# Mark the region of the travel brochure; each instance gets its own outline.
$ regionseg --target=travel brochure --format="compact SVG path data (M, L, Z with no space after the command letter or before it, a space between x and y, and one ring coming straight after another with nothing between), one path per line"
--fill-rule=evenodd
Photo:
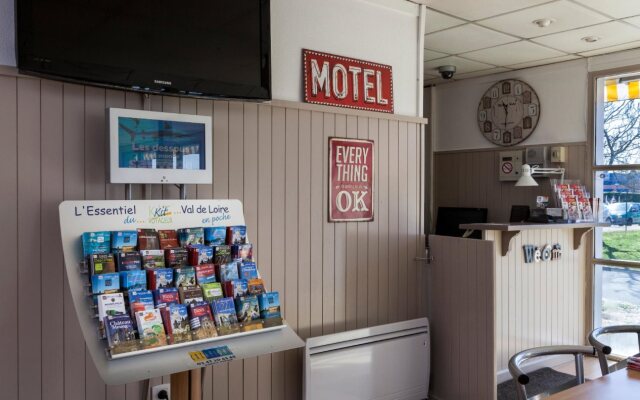
M231 226L212 228L191 227L174 230L139 229L135 230L86 232L81 235L82 246L94 304L97 308L97 326L100 338L106 341L113 354L179 343L282 324L278 292L267 292L253 257L253 245L246 240L246 226Z

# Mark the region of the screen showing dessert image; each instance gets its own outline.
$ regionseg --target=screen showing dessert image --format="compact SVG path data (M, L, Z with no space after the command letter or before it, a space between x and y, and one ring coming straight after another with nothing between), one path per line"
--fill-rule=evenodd
M125 117L118 117L119 168L154 169L187 170L206 170L205 143L205 123L200 123Z

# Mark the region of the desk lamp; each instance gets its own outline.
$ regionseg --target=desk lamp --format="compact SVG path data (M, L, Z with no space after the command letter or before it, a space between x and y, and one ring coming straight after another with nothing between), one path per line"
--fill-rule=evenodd
M565 168L548 168L532 167L527 164L522 164L522 172L521 176L516 183L515 186L538 186L538 184L532 176L532 174L551 175L560 175L561 184L564 180Z

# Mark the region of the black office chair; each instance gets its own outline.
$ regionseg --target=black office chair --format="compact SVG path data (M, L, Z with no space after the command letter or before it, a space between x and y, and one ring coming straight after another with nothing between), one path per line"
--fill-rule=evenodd
M640 325L619 325L615 326L610 326L598 328L594 330L590 333L588 338L589 342L596 350L601 370L603 376L621 369L625 368L627 364L626 359L610 366L608 364L606 356L612 353L612 349L610 346L606 345L598 340L598 337L605 334L628 333L636 333L638 336L639 351L640 349Z
M560 345L562 346L548 346L529 349L515 354L509 361L508 368L514 382L518 400L526 400L541 399L585 382L583 360L584 355L595 355L595 349L590 346ZM529 398L527 396L526 386L530 380L529 376L521 370L521 365L527 360L532 358L552 355L573 355L575 360L576 375L576 379L554 388L548 391Z

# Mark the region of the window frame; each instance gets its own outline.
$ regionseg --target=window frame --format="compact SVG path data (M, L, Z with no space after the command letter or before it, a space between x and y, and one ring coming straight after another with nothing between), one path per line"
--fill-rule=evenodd
M595 196L596 180L597 174L603 171L621 171L640 170L640 164L606 165L597 165L596 146L599 142L597 125L600 100L604 97L604 93L598 93L598 79L627 74L640 73L640 64L626 67L588 72L588 136L587 141L588 157L590 157L592 190ZM596 247L599 231L596 227L592 233L589 247L590 251L587 257L587 262L590 267L590 273L586 276L591 280L587 284L591 289L586 309L589 314L586 319L588 331L595 329L595 323L600 314L600 307L596 307L595 300L601 298L601 289L598 284L601 279L598 266L607 266L640 269L640 261L633 261L596 258Z

